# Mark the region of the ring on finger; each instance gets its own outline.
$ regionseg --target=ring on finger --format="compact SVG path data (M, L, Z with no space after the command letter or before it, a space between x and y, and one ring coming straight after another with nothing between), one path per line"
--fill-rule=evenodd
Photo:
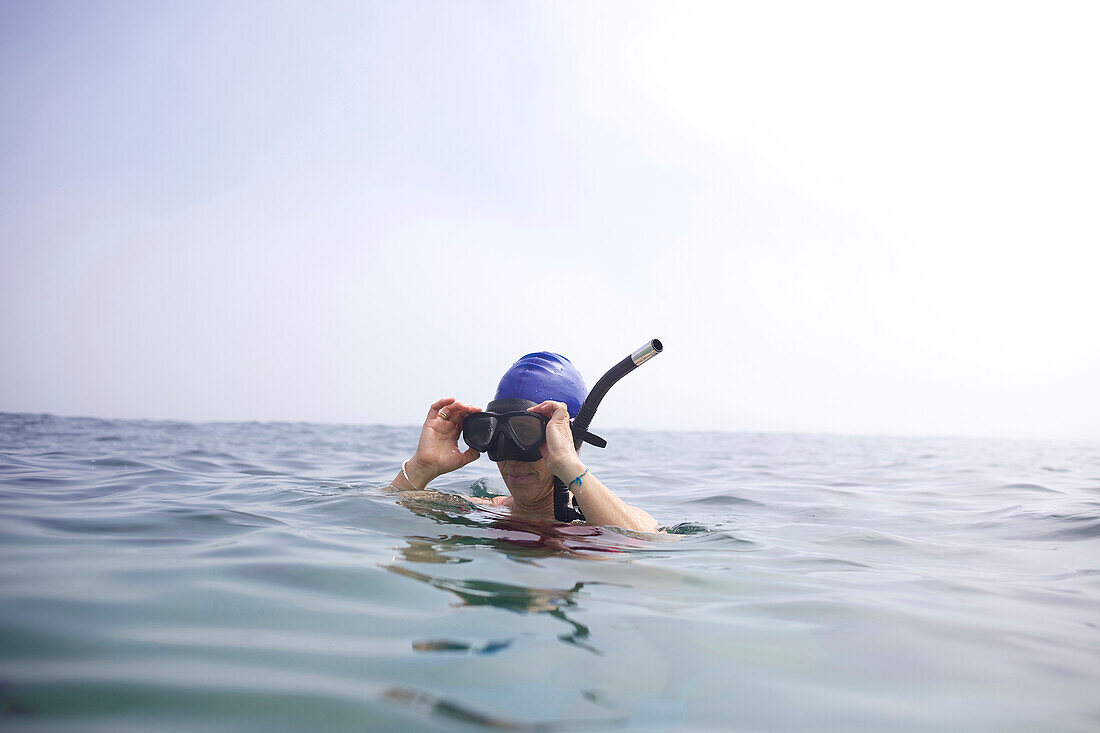
M439 415L442 419L446 421L449 420L449 416L443 409L439 410Z

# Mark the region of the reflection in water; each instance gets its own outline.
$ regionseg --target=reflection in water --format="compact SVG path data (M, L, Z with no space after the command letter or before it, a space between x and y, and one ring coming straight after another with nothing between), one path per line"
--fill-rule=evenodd
M433 565L473 562L471 558L459 556L459 552L473 547L492 548L519 562L536 564L538 559L562 555L599 557L598 544L590 545L587 552L579 552L569 545L579 538L583 541L601 534L596 528L526 524L521 521L495 521L480 524L464 517L458 518L441 513L437 520L448 523L473 524L488 530L490 536L453 535L437 537L412 536L405 539L406 545L397 549L404 562ZM569 616L586 583L578 582L568 590L529 587L484 580L469 580L435 577L394 562L383 566L391 572L449 592L458 598L460 607L491 606L522 614L547 614L566 624L570 630L558 636L559 640L598 655L603 653L590 644L590 629ZM545 731L576 727L580 721L526 722L485 713L426 691L394 687L385 692L387 700L461 723L491 730L520 731ZM412 642L413 651L424 653L458 653L491 654L509 648L515 639L494 639L479 645L451 639L425 639ZM597 691L585 691L585 698L612 714L617 708ZM591 728L603 728L622 723L621 716L611 719L586 721L582 724ZM619 552L623 550L608 546L604 551ZM435 511L418 507L417 513Z
M393 687L385 691L383 695L384 699L414 708L421 708L427 713L439 715L458 722L493 730L516 731L545 731L560 728L558 725L542 723L528 723L483 713L465 705L422 691L407 688Z
M419 652L462 652L471 651L478 654L491 654L511 646L511 640L491 641L475 649L471 644L449 640L424 640L412 643L413 649Z
M409 545L397 549L405 559L410 562L436 564L472 562L472 558L451 556L447 552L457 546L486 544L481 542L463 542L462 539L471 540L475 538L463 538L455 536L441 539L437 539L425 537L411 537L406 540Z
M569 590L533 588L489 581L469 580L457 580L436 578L396 565L388 565L387 570L450 592L459 597L461 606L492 606L519 613L545 613L564 622L572 628L572 632L560 635L559 639L597 654L602 653L586 642L590 634L588 627L568 617L565 609L578 606L574 599L584 586L584 582L578 582ZM432 644L449 644L462 642L428 641L415 643L422 645L421 651L429 651ZM508 642L492 642L498 644L508 644Z
M472 562L472 558L463 556L461 551L480 546L503 553L515 561L537 565L540 559L563 556L596 559L610 555L620 558L630 549L649 546L644 540L586 525L567 525L528 520L504 510L480 507L472 515L456 515L451 497L441 507L439 498L419 495L415 501L401 501L407 508L438 523L478 528L486 533L481 536L458 534L435 537L413 536L406 538L406 545L395 549L406 562L421 564L448 564ZM434 577L398 564L384 565L390 571L452 593L460 599L459 606L492 606L518 613L547 614L570 626L570 632L558 636L560 640L596 654L603 654L590 643L590 629L569 616L585 583L579 582L567 590L529 587L484 580L466 580ZM413 642L413 649L420 652L466 652L489 654L508 647L513 640L494 640L480 646L449 639L430 639Z

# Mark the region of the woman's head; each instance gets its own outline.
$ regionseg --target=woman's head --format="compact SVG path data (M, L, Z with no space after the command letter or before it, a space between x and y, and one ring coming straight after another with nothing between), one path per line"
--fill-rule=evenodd
M574 366L563 356L549 352L537 352L523 356L509 368L501 379L495 397L484 410L467 418L463 426L463 437L468 446L488 455L493 462L506 461L533 462L540 460L548 417L529 410L544 401L562 402L573 417L577 414L586 395L583 379Z
M495 403L507 409L525 409L548 400L554 400L565 404L571 417L576 417L587 394L582 375L567 358L553 352L543 351L524 355L511 366L501 378L493 401L486 407L491 413ZM497 462L501 475L513 496L522 501L552 500L553 482L554 477L538 448L530 451L515 450L520 446L510 446L511 438L506 432L499 439L508 442L509 446L499 446L501 458ZM519 401L524 401L522 408L517 406Z

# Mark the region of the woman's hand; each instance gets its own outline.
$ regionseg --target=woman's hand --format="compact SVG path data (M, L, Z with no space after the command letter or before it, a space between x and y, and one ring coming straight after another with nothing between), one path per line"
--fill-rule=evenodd
M477 459L481 454L472 448L465 451L460 450L458 443L463 421L468 415L482 411L477 407L467 405L452 398L444 398L432 404L424 423L416 451L406 465L406 471L415 488L422 489L438 476L458 469Z
M528 410L547 417L550 421L546 429L546 442L539 448L552 473L563 482L568 482L586 469L580 460L574 445L574 440L570 424L570 418L567 407L564 403L553 401L545 401L538 405Z

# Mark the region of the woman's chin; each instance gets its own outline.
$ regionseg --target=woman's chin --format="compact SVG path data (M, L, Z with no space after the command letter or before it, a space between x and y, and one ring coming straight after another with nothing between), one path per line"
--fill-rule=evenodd
M509 473L504 476L506 485L527 488L537 483L537 477L535 473L531 472L519 472L515 473Z
M541 494L552 485L552 476L546 471L542 462L501 461L498 465L505 483L513 494L520 493L529 499Z
M545 481L538 473L534 472L526 473L507 474L504 478L510 492L514 495L518 494L528 498L531 498L544 492L548 487L549 482Z

